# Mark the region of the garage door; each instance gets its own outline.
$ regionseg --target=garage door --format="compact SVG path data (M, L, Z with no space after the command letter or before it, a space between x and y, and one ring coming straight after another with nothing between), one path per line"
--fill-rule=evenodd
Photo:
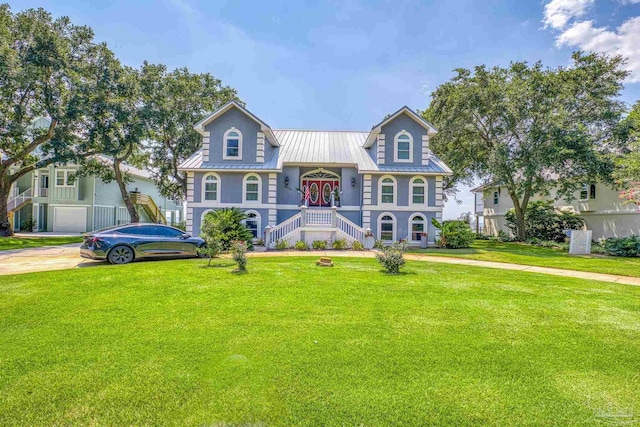
M54 207L53 214L54 212L53 232L82 232L86 231L86 227L87 209L84 207Z

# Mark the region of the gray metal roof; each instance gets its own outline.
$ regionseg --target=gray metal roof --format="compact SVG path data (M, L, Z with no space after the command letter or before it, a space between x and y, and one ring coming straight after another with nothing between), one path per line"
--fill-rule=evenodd
M322 131L300 130L272 130L281 147L274 149L270 158L266 159L264 164L233 164L229 163L219 164L203 163L201 150L197 152L182 163L180 169L232 169L280 170L286 164L307 165L352 165L360 171L377 172L409 172L450 174L451 170L439 159L432 155L429 165L421 166L393 166L377 165L364 147L369 132L351 131Z

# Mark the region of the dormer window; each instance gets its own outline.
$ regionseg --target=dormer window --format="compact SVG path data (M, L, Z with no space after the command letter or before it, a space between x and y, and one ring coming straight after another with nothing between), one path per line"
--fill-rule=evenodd
M231 128L225 132L224 136L223 151L223 160L242 160L242 133L235 128Z
M394 162L405 162L409 163L413 162L413 139L410 133L405 130L403 130L397 134L394 139Z

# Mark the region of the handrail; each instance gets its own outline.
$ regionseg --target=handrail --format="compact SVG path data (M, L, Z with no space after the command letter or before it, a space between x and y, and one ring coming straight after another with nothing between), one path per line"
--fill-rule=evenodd
M152 197L146 194L141 193L137 192L131 192L129 196L132 203L142 205L145 209L154 222L160 221L165 224L167 224L167 221L164 215L156 204Z
M268 247L270 244L282 239L292 232L301 227L301 213L298 213L281 223L273 227L267 227L265 231L265 236L266 240L265 245Z
M351 237L363 243L366 232L365 229L359 226L340 214L336 214L336 225L338 229L346 234Z
M8 200L7 211L11 212L15 210L20 206L33 197L33 188L30 188Z

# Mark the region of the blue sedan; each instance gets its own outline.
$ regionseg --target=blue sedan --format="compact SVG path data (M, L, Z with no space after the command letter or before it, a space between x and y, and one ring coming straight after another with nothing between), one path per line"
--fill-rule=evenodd
M150 258L198 257L198 248L204 247L205 243L203 239L192 236L179 229L169 226L158 224L130 224L111 227L84 234L84 241L80 250L80 256L95 260L107 260L113 264L125 264L137 259Z

